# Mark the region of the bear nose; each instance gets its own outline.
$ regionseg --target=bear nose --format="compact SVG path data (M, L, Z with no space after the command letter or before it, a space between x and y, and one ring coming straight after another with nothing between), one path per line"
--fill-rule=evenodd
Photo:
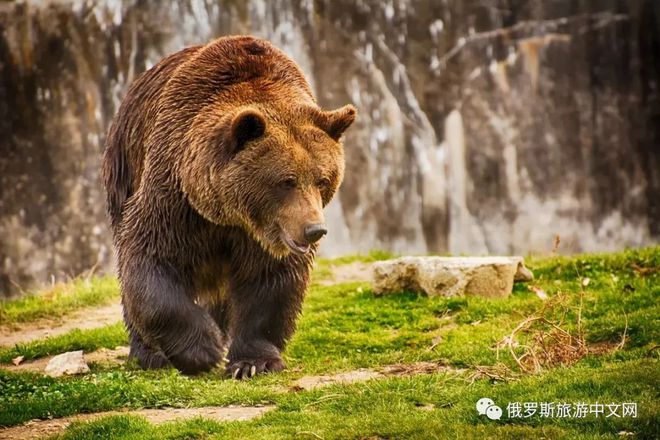
M304 236L307 243L309 244L317 242L321 237L327 233L327 229L323 223L317 224L311 224L306 226L304 230Z

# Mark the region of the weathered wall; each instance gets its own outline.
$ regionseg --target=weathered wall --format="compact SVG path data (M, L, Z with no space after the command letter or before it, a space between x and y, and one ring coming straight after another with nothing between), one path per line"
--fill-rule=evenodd
M112 255L98 170L105 132L129 82L165 54L224 34L249 33L268 38L288 52L305 69L322 105L330 108L352 102L360 109L360 119L346 139L348 164L345 184L328 214L331 233L323 246L327 255L381 248L402 252L526 253L550 251L555 234L562 236L562 251L608 250L651 243L660 237L660 91L660 3L651 0L479 1L475 0L415 1L307 0L247 1L75 1L0 2L0 295L83 271L95 265L104 271L112 267Z

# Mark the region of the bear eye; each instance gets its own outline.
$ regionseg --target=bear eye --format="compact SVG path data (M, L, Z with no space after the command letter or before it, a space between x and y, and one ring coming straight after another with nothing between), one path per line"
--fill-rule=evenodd
M281 187L288 190L296 188L297 184L297 181L295 177L291 177L284 179L280 184Z
M320 178L317 182L317 186L321 188L326 188L330 186L330 180L327 178Z

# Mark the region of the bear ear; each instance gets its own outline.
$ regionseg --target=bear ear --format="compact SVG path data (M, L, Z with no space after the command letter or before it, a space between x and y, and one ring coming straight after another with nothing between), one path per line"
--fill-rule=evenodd
M337 142L343 134L355 120L357 115L357 111L355 107L349 104L336 110L322 112L318 122L319 126L332 138Z
M256 109L249 108L241 111L232 118L230 132L230 142L232 153L235 154L242 150L247 142L259 138L264 134L266 127L266 121L262 114Z

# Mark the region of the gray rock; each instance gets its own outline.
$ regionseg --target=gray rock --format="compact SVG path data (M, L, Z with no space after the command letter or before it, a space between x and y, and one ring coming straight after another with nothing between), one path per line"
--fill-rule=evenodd
M375 263L373 267L373 286L375 293L380 294L408 291L424 293L430 296L478 296L492 298L504 298L511 294L514 281L527 281L533 279L533 273L526 268L522 257L403 257L398 259Z
M54 377L59 377L65 375L83 374L89 372L89 368L84 359L82 350L63 353L54 357L49 361L44 370L47 375Z

